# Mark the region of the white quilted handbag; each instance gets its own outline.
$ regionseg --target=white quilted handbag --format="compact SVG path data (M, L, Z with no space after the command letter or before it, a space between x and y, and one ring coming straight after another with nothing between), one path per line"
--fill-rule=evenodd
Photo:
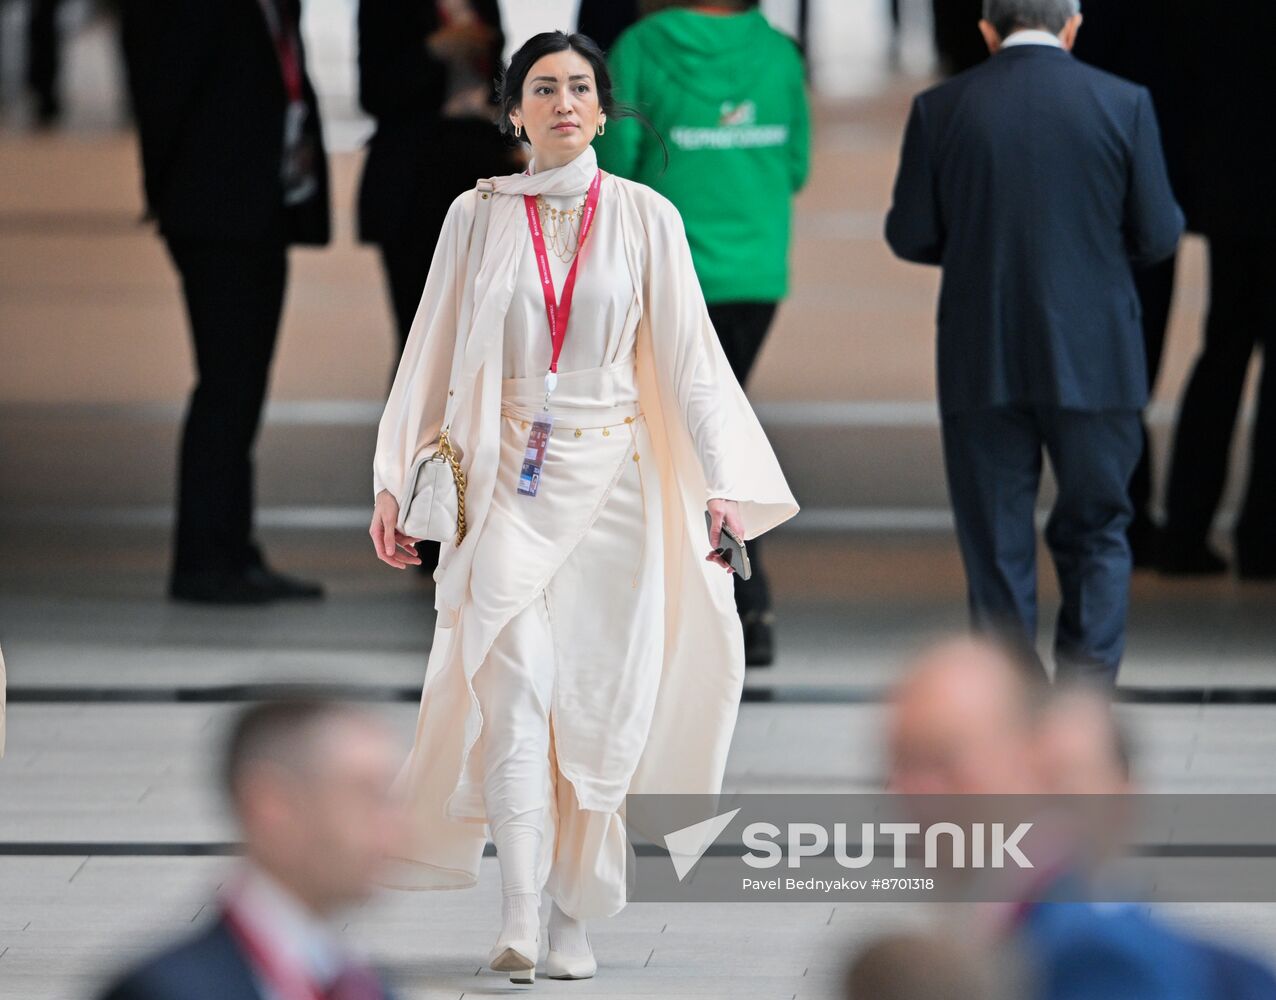
M413 483L411 498L404 516L402 530L409 536L443 542L455 537L455 543L459 546L466 533L465 512L465 474L444 430L441 436L436 450L417 459L410 472L409 481Z

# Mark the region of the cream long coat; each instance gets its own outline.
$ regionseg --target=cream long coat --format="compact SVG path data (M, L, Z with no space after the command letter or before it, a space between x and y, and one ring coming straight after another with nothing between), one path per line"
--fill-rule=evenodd
M642 465L659 471L663 500L665 620L664 658L651 727L629 793L719 793L744 679L743 643L730 574L704 558L709 548L703 514L710 495L695 443L714 449L727 481L718 494L738 501L746 539L759 535L799 512L775 454L731 368L709 319L680 217L672 203L645 185L614 177L615 203L600 204L598 211L619 213L628 265L644 292L636 346L639 398L656 451ZM591 146L547 181L521 174L495 178L488 232L476 274L468 275L471 230L479 194L468 190L455 200L444 223L421 301L380 423L374 465L374 495L388 488L403 513L411 486L405 479L416 455L436 445L449 392L458 394L449 432L467 474L467 535L460 546L444 542L435 576L437 619L425 679L415 745L398 778L408 800L412 824L411 845L386 880L398 888L462 888L475 884L486 837L484 817L455 812L453 801L477 703L468 683L485 649L457 634L470 589L485 586L469 572L497 479L505 315L515 288L516 267L529 241L522 193L582 193L597 166ZM676 388L693 384L715 394L714 407L690 406ZM688 427L685 413L709 413L716 426ZM558 851L584 850L565 829ZM707 366L707 378L687 379L687 366Z

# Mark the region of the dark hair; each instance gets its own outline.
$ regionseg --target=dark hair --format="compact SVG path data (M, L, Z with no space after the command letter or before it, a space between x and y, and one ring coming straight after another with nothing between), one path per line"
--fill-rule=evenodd
M311 755L311 742L317 729L333 719L358 713L353 706L317 694L299 693L279 699L256 704L243 710L235 719L226 742L221 765L221 778L224 791L233 803L236 799L241 779L248 768L264 760L270 760L291 767L300 767Z
M513 135L510 113L521 104L523 85L532 66L543 57L559 52L572 50L589 62L593 73L601 111L609 118L633 117L639 120L650 129L660 143L666 167L668 163L668 151L663 139L643 114L631 106L616 102L613 93L613 86L605 55L596 42L587 35L560 31L549 31L534 35L513 54L500 79L499 100L501 114L499 126L503 134Z

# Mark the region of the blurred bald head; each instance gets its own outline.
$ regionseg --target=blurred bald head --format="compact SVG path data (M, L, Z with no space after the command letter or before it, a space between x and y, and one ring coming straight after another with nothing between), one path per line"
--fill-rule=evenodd
M1113 713L1110 697L1106 691L1079 683L1056 690L1042 720L1040 741L1041 763L1051 792L1070 795L1101 795L1132 793L1132 753L1128 736Z
M241 712L232 727L223 760L223 782L243 832L247 854L319 913L360 901L373 891L382 862L400 848L404 821L390 791L401 756L381 720L365 708L308 696L260 704Z
M1034 660L1013 644L988 636L962 635L934 643L917 656L891 695L889 723L890 789L907 794L1016 794L1043 791L1035 744L1037 729L1049 689Z

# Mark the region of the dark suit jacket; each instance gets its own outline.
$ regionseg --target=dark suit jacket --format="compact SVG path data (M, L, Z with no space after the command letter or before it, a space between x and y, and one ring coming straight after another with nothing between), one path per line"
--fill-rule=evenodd
M284 211L281 177L286 92L276 48L258 0L125 0L122 6L122 34L130 90L140 141L146 203L165 236L218 240L282 239L288 242L326 244L330 234L328 178L316 97L308 78L303 79L304 97L309 107L308 126L320 150L318 189L313 197ZM300 0L289 0L298 12Z
M424 229L429 247L433 247L439 228L431 185L446 187L445 206L466 187L472 186L479 174L466 174L457 187L451 177L439 177L437 160L449 154L437 148L440 109L446 97L447 64L430 55L424 40L441 26L434 0L360 0L358 16L359 103L376 121L376 129L367 146L367 155L358 195L358 235L362 241L378 243L395 242ZM473 6L481 21L496 29L490 57L495 95L495 78L500 71L504 44L498 0L477 0ZM479 132L485 162L505 145L494 125L488 136L477 121L467 132Z
M249 964L226 923L218 919L210 922L203 931L150 960L116 981L103 996L101 1000L262 1000Z
M1061 49L1036 44L1007 48L989 60L917 96L912 104L886 229L888 243L902 259L944 267L938 312L938 377L942 412L1019 404L1050 405L1088 410L1142 408L1148 395L1140 310L1130 265L1160 261L1175 250L1184 220L1169 187L1155 115L1146 89L1083 64Z
M219 917L209 922L203 930L119 978L101 995L101 1000L262 1000L251 965L226 922ZM384 991L385 1000L392 1000L392 994Z

